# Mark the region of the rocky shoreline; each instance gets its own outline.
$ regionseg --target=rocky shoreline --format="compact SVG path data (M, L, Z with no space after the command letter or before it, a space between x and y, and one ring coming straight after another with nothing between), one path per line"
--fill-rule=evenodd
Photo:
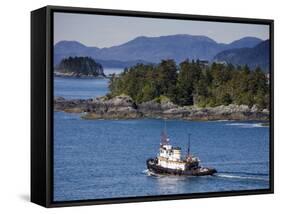
M80 73L72 72L65 72L55 71L54 74L55 77L72 78L77 78L94 79L100 79L107 78L106 75L95 75L91 74L85 75Z
M209 107L203 108L192 106L179 107L168 100L166 100L159 102L155 101L155 100L139 104L134 103L132 99L128 96L123 95L109 99L106 97L100 97L93 99L74 99L68 100L61 97L56 97L54 100L54 111L62 111L70 113L81 113L81 117L84 119L139 119L143 118L170 119L195 120L203 121L212 120L252 120L269 121L269 112L267 109L259 110L255 105L251 108L245 105L235 105L233 104L226 106Z

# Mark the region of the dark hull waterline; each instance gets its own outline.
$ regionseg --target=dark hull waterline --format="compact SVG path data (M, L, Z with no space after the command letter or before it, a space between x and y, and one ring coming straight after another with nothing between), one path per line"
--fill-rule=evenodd
M147 162L147 167L149 171L154 173L157 174L166 174L170 175L189 176L201 176L212 175L217 172L216 169L210 168L204 168L200 167L195 169L185 170L175 169L165 168L156 164L154 159L148 159Z

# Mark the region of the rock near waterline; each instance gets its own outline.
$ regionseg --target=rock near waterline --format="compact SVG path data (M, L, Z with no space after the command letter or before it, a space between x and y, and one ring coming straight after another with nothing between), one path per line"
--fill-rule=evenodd
M181 107L176 105L168 100L158 102L154 100L140 104L136 104L131 97L125 95L117 96L110 99L106 97L100 97L93 99L73 99L69 100L59 97L55 98L54 103L54 111L61 111L73 113L82 113L81 116L84 119L128 119L151 118L173 119L192 120L200 120L204 121L211 120L263 120L265 121L269 119L269 112L267 109L259 110L255 105L251 108L245 105L239 105L231 104L227 106L208 107L204 108L193 106L189 106Z

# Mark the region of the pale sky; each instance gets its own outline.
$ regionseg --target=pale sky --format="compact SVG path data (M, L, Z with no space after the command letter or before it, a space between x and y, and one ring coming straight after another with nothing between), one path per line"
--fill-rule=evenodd
M128 17L116 16L70 13L62 13L54 12L54 44L62 40L77 41L87 46L93 46L101 48L105 47L109 47L122 44L139 36L144 36L153 37L179 34L202 35L207 36L219 43L228 43L246 36L256 37L264 40L269 38L269 26L265 25L230 23L183 20L152 18Z

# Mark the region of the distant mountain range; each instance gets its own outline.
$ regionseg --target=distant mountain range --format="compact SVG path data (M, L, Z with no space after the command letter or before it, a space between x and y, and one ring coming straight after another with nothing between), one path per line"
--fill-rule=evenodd
M219 53L227 50L233 50L243 48L252 48L263 42L262 40L254 37L244 37L229 44L219 43L205 36L197 36L183 34L155 37L148 37L142 36L134 39L123 44L106 48L88 47L76 41L61 41L55 44L54 49L54 64L56 65L64 58L71 56L89 56L93 58L104 67L120 67L131 66L137 63L157 63L164 59L173 59L178 63L188 58L191 59L199 59L212 61L215 56L217 60L225 61L223 55L219 55Z
M229 63L231 63L237 65L242 65L247 64L251 69L258 67L262 68L265 71L269 71L269 64L270 66L269 57L269 50L270 52L269 40L265 40L252 48L241 48L226 50L221 52L217 54L214 58L215 61L223 61Z

